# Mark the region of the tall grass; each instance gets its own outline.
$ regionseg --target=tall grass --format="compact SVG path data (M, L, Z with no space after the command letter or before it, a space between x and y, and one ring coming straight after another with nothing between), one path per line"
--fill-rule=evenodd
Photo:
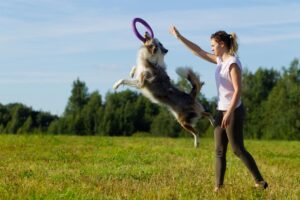
M127 138L119 137L44 136L40 135L19 136L12 135L0 135L0 199L300 199L300 142L294 141L290 142L284 141L245 141L246 146L255 158L264 177L269 183L269 188L265 191L255 189L253 179L242 162L229 151L227 157L227 170L225 178L225 188L218 194L213 193L214 183L214 145L212 139L200 139L200 149L193 148L193 140L189 138L184 139L154 138L148 137L144 138L136 137Z

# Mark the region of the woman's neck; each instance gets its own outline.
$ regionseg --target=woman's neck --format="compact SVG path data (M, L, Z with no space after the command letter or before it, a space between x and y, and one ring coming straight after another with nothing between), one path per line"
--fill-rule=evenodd
M223 62L230 58L232 56L228 53L223 53L222 57L221 55L222 62Z

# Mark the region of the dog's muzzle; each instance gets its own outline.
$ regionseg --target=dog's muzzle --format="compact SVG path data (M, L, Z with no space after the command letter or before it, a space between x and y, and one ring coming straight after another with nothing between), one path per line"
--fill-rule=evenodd
M169 51L167 49L163 48L161 49L163 54L165 54Z

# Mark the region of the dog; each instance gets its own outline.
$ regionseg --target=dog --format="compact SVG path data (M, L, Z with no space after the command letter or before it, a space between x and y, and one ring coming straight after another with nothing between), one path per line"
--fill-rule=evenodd
M197 96L199 93L203 84L192 70L188 68L179 68L176 70L177 74L183 78L185 78L191 83L192 87L190 93L186 93L176 88L172 83L166 71L166 65L164 61L164 57L168 51L159 41L157 38L151 38L147 32L145 34L145 41L138 51L137 62L137 66L133 67L130 73L130 77L135 79L121 79L114 84L113 89L117 90L120 85L127 85L139 89L144 96L154 103L161 105L166 106L170 112L171 112L182 127L193 135L194 139L194 146L199 147L199 137L195 128L195 124L200 117L205 117L209 119L210 123L214 126L215 122L211 114L205 111L201 103L197 100Z

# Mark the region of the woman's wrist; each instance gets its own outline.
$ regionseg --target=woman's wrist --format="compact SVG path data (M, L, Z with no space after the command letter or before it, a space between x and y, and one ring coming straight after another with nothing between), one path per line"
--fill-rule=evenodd
M232 108L231 108L227 110L226 113L226 114L230 116L232 114L233 110Z

